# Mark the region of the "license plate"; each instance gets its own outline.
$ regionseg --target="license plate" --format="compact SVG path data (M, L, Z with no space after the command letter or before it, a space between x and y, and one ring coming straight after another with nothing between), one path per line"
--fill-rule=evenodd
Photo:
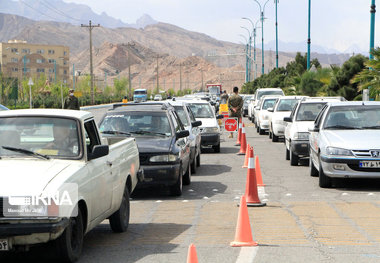
M360 161L359 164L360 167L363 168L380 168L380 161Z
M7 251L9 250L9 246L8 241L7 239L0 239L0 251Z

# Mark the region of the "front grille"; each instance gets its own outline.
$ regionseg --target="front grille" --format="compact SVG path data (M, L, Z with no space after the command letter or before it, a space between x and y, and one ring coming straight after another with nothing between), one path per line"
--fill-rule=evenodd
M357 157L371 157L371 155L369 151L370 150L352 150L352 153Z
M3 199L4 201L3 197L0 197L0 218L4 217L3 206Z
M145 154L141 154L140 152L139 156L140 160L140 164L142 165L150 163L149 162L149 160L150 156Z

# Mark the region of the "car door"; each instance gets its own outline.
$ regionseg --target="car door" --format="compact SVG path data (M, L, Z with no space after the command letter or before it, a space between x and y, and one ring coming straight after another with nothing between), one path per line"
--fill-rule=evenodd
M113 183L112 174L111 169L112 163L109 162L109 155L94 159L91 159L91 156L94 146L101 144L99 135L97 131L96 125L94 120L89 120L84 123L86 140L87 156L88 160L87 164L88 176L92 188L87 190L91 192L91 212L90 219L91 221L95 219L100 216L111 208Z
M295 119L294 117L296 113L299 106L299 102L298 105L294 107L291 113L289 119L290 117L291 122L287 122L286 124L285 131L285 142L287 149L289 149L290 139L290 134L293 123L293 122Z
M312 131L308 131L310 132L309 140L310 156L310 157L318 166L318 158L320 139L320 130L322 127L322 120L323 120L328 107L326 104L319 113L314 123L314 127Z
M183 170L184 172L188 171L186 170L189 164L190 158L190 143L189 139L186 137L184 138L180 138L176 140L176 144L177 146L180 150L180 155L182 160L183 166ZM177 132L185 130L176 113L177 112L171 111L170 114L173 124L175 132Z

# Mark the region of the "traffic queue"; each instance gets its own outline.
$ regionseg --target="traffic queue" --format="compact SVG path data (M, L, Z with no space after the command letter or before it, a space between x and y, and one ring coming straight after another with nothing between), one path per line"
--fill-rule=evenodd
M302 159L309 159L310 176L319 177L319 187L324 188L332 187L337 179L348 178L380 178L380 146L378 138L380 138L380 102L368 101L347 101L342 97L325 97L287 96L281 95L281 89L258 89L249 102L248 109L248 119L253 122L259 135L268 134L272 142L277 142L282 138L284 145L285 159L290 161L290 165L297 167Z

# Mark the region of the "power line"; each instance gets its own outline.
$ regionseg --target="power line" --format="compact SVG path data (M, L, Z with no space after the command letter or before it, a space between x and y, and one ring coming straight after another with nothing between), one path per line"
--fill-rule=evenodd
M53 17L46 14L42 12L37 9L34 8L28 4L21 0L19 0L20 2L28 7L41 14L54 20L57 19Z
M70 19L80 22L81 20L78 19L70 16L63 12L63 11L56 9L53 5L48 2L46 2L43 0L41 0L40 3L42 4L46 7L54 12L63 16Z

